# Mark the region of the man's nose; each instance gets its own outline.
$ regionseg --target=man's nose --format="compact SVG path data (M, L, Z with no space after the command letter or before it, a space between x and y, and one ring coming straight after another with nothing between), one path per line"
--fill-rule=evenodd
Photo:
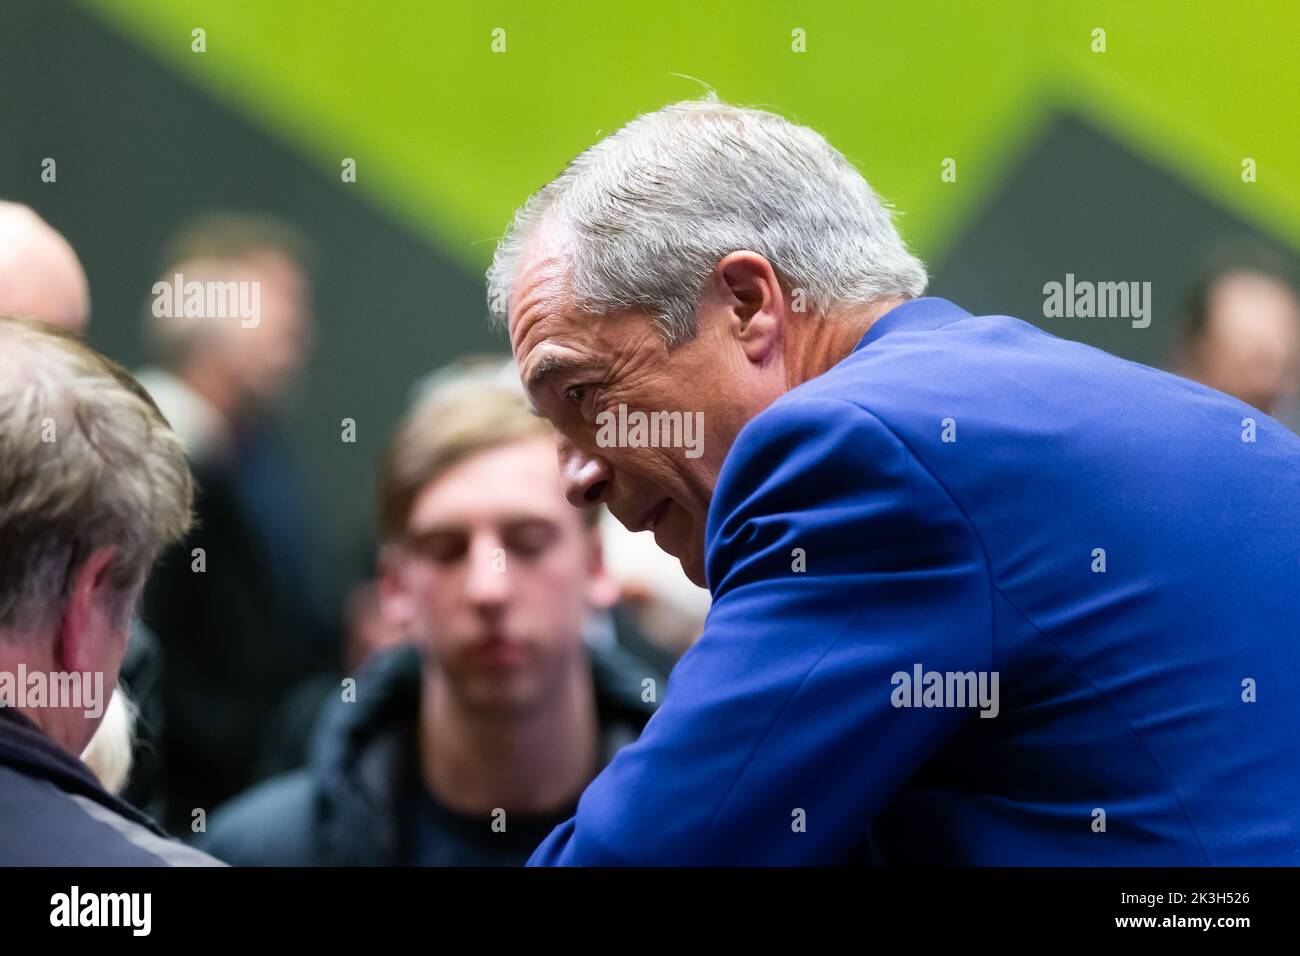
M510 579L506 562L506 554L498 537L485 535L476 537L471 544L466 559L468 564L465 583L466 595L472 604L480 606L497 606L505 603L510 591Z
M593 507L603 503L613 471L603 458L585 452L568 439L557 434L557 452L566 498L576 508Z

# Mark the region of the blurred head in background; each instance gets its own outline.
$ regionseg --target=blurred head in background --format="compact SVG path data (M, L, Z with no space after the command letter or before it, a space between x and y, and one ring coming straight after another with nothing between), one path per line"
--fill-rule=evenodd
M108 692L115 685L128 641L131 619L148 573L159 552L185 534L191 521L192 482L181 444L147 394L123 369L91 350L70 334L27 320L0 317L0 671L96 675ZM18 707L64 750L79 755L103 717L73 706Z
M290 226L272 218L254 214L216 213L201 217L182 229L166 247L163 267L154 286L148 314L148 340L160 366L199 396L226 425L257 417L272 407L289 388L311 349L314 326L308 265L310 254L306 240Z
M1300 381L1300 299L1285 262L1269 250L1242 246L1222 251L1212 258L1191 293L1183 352L1184 371L1189 377L1238 398L1273 416L1293 404Z
M590 670L582 637L585 616L593 606L608 606L617 594L604 570L594 511L581 512L566 501L555 459L554 440L549 424L534 416L500 362L471 363L439 377L403 420L389 449L380 478L380 511L382 524L381 597L385 615L421 645L435 682L462 709L481 714L522 715L564 698L563 684Z
M67 241L27 206L0 200L0 314L32 318L79 335L84 334L91 313L88 281L77 255Z

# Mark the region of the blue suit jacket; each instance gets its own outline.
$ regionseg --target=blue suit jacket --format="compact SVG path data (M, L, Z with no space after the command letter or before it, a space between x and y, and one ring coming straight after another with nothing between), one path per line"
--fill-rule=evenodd
M744 427L726 460L707 520L707 571L714 603L702 637L675 667L664 702L637 743L624 749L584 793L576 813L535 852L531 864L826 864L857 860L975 864L1300 864L1300 439L1259 411L1200 385L1055 337L1007 316L974 316L940 298L902 304L876 323L848 359L784 396ZM949 674L998 674L998 713L989 719L962 703ZM901 677L941 675L941 695L930 677L908 691Z

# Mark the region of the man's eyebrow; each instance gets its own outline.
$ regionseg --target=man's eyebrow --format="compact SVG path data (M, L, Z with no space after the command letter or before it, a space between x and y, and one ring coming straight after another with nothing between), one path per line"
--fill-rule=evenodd
M536 368L530 373L526 382L526 390L531 393L543 386L547 380L562 372L586 371L596 368L595 363L587 359L553 354L544 356L537 364Z
M409 528L405 534L408 540L416 541L439 537L467 537L471 532L467 526L457 523L453 519L436 523L422 528ZM517 513L504 516L497 522L498 526L512 531L523 527L542 526L552 527L556 525L555 519L549 516L529 513Z
M412 541L442 536L466 535L467 531L465 527L451 523L439 523L420 528L408 528L405 537Z

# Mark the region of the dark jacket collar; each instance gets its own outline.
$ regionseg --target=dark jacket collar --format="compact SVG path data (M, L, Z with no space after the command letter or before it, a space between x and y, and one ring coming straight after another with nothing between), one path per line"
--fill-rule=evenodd
M421 689L421 659L416 647L404 646L377 653L356 677L356 702L333 701L322 715L314 735L307 771L318 787L318 851L334 865L397 865L404 810L416 778L415 753ZM605 762L623 745L636 738L656 706L641 700L641 679L648 675L626 651L591 649L594 684ZM665 685L659 680L659 694Z
M167 836L147 815L105 790L87 766L57 745L34 722L14 708L0 707L0 764L33 779L46 780L66 793L92 799L114 812L160 836Z
M948 300L937 297L924 297L910 300L894 308L881 317L871 326L855 348L854 352L865 348L891 332L904 330L913 331L926 331L935 329L971 316L971 314Z

